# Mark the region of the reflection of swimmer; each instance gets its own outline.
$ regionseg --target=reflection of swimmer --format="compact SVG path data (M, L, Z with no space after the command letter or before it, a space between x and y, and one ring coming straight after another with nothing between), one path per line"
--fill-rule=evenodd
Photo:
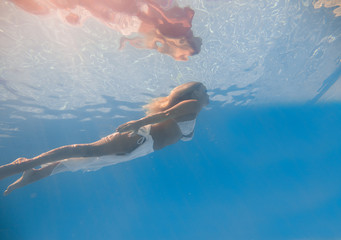
M178 7L175 1L147 0L112 0L114 1L100 0L95 1L89 0L24 0L12 0L16 5L28 12L38 15L46 15L52 12L56 12L61 16L63 20L73 25L80 25L89 17L93 17L125 36L121 41L121 49L127 41L137 48L155 49L160 52L172 56L175 60L186 61L190 56L200 52L201 40L199 37L194 37L191 28L194 11L188 7L182 8ZM134 33L138 33L140 37L126 38Z
M82 170L85 171L94 171L103 167L134 159L148 154L154 151L175 143L180 140L189 141L193 136L196 118L203 107L209 103L209 98L206 92L206 88L202 83L196 82L189 82L173 89L170 94L166 97L156 99L145 107L147 110L147 116L138 120L128 122L118 127L116 132L95 142L88 144L76 144L62 147L52 150L30 159L20 158L9 164L0 167L0 179L19 173L24 173L21 177L7 188L4 194L6 195L19 188L48 176L61 172ZM39 170L32 168L40 166Z
M314 3L313 2L314 8L320 8L324 5L327 8L334 7L338 7L333 10L335 11L333 11L336 17L341 16L341 0L319 0Z
M152 1L148 1L148 10L139 12L137 16L142 20L141 26L138 33L141 33L142 37L136 37L131 39L123 37L121 40L121 47L123 47L125 42L128 42L135 47L142 48L155 49L160 52L172 56L175 60L182 61L187 61L188 57L199 53L201 46L201 38L193 36L193 33L191 29L192 25L191 23L194 15L194 11L188 7L182 8L174 6L167 10L164 10Z

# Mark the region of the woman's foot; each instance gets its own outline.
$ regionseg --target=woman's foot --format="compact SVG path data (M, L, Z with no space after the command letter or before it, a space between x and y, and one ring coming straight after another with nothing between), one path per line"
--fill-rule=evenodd
M34 181L36 171L38 171L39 170L31 169L26 171L25 171L22 176L13 183L10 185L8 187L4 192L4 196L6 196L12 192L14 190L24 186Z
M27 162L29 160L26 158L19 158L12 162L12 163L1 166L0 167L0 180L2 179L10 176L24 171L25 170L23 167L23 163Z

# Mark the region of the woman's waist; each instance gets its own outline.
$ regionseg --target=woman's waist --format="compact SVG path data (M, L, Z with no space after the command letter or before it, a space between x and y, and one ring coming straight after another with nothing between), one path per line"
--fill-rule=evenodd
M152 124L151 127L150 133L154 141L155 150L157 150L169 145L173 144L180 140L182 136L182 133L176 121L172 119L170 119L163 122L155 124Z

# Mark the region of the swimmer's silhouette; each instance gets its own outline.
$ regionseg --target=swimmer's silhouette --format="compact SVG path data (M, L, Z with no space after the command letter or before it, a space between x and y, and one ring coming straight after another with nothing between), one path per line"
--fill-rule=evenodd
M4 193L6 195L19 188L48 176L61 172L82 170L85 171L94 171L103 167L134 159L148 154L154 151L175 143L180 140L190 141L193 136L196 118L201 109L209 103L209 98L206 92L206 88L202 83L196 82L191 82L175 87L167 97L158 98L146 106L147 112L146 117L133 121L128 122L118 127L116 132L95 142L88 144L76 144L62 147L49 151L30 159L24 158L20 158L9 164L0 167L0 179L14 175L14 174L23 173L21 177L9 186ZM41 167L37 169L33 168Z
M12 0L17 6L28 12L38 15L46 15L52 12L57 12L63 20L73 25L80 25L89 17L95 18L105 24L109 27L119 32L124 36L121 40L121 49L127 41L135 48L154 49L164 54L172 56L175 60L182 61L187 61L189 56L199 53L201 48L201 38L193 36L191 28L194 11L188 7L180 8L175 1L169 0L96 0L29 0ZM130 37L136 32L139 36Z

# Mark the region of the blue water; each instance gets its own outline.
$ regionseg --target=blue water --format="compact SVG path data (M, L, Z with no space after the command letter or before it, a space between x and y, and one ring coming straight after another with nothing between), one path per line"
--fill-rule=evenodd
M259 108L237 107L226 107L223 112L217 107L201 113L198 120L195 138L190 142L182 142L143 158L90 173L64 173L19 190L6 198L1 197L1 233L4 239L214 239L333 239L340 236L341 211L339 207L341 200L340 160L341 152L340 139L341 121L341 110L340 103L320 106L288 106ZM53 121L43 120L29 123L17 139L9 139L3 152L10 160L22 155L34 154L64 144L94 139L100 130L97 123L82 125L77 121ZM0 182L3 188L10 180ZM78 134L86 126L87 133Z
M314 9L311 1L288 2L284 1L265 1L249 4L245 1L178 1L184 5L189 4L196 12L193 22L193 32L204 39L202 52L183 64L155 52L130 48L118 53L115 33L92 22L82 28L71 28L55 19L46 18L44 24L35 24L43 20L25 13L19 14L14 6L2 3L0 9L4 17L0 19L1 32L0 105L0 140L1 164L5 164L21 156L32 157L53 148L68 144L90 142L109 134L121 123L144 116L140 106L153 97L166 94L172 87L183 82L195 80L205 82L212 99L209 107L201 112L197 120L195 135L192 141L178 143L139 159L87 173L61 173L18 190L6 197L0 196L0 239L186 239L337 239L341 237L341 120L340 60L341 56L341 18L334 15L333 8ZM74 53L59 39L51 38L50 26L59 26L73 44ZM35 35L27 41L8 41L7 36L27 37L39 28L44 30L41 36ZM17 176L0 181L1 190L5 189ZM75 52L83 58L83 62L71 65ZM79 39L85 37L84 46ZM98 44L100 39L104 41L103 46ZM79 51L86 45L84 52Z

